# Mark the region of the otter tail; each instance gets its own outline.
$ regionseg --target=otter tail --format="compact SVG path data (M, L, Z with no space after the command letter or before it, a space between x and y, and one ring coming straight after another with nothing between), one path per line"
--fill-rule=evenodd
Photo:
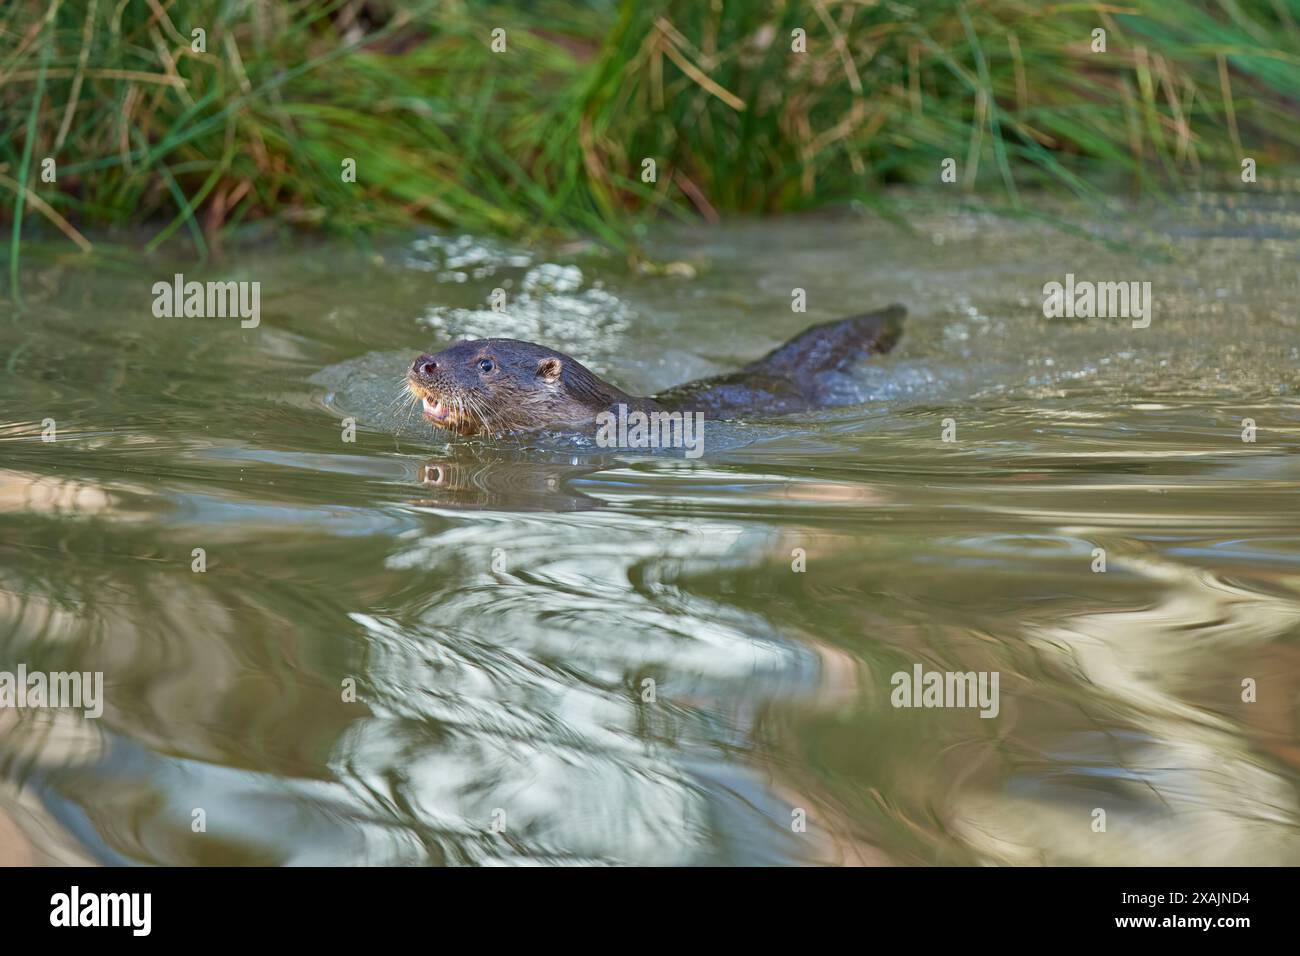
M907 310L903 306L895 304L879 311L841 320L835 320L812 326L790 340L744 368L746 373L782 376L814 376L828 372L845 372L870 356L890 352L901 336Z
M876 312L812 326L768 354L735 372L678 386L654 397L657 401L671 408L702 411L710 417L726 418L785 413L846 403L846 396L842 388L843 374L868 357L890 351L901 336L906 310L898 304Z

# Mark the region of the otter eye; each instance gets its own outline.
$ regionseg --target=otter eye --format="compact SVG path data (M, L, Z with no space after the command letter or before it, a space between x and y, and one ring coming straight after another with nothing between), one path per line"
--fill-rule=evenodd
M495 367L494 362L490 359L484 358L477 363L479 370L484 373L490 373Z

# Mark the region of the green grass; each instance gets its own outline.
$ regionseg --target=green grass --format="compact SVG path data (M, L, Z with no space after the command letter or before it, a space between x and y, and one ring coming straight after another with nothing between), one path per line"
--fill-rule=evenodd
M44 223L83 245L82 232L143 223L153 230L150 248L183 233L202 256L254 220L347 232L427 221L470 231L591 234L622 248L643 218L783 212L848 201L878 204L888 183L915 183L1022 204L1027 190L1056 187L1088 196L1238 181L1242 156L1256 158L1262 180L1300 155L1300 0L1137 0L1104 4L1000 0L718 2L691 0L518 4L272 0L10 0L0 14L0 205L14 223L7 261L16 274L20 236ZM957 159L958 184L939 183L940 162ZM1090 32L1107 30L1107 53L1090 52ZM491 30L506 29L507 52L490 50ZM356 159L357 183L341 181L343 158ZM55 184L39 179L46 156L57 160ZM791 52L794 29L806 30L807 53ZM195 27L206 29L206 52L190 49ZM656 160L657 181L641 181L645 158Z

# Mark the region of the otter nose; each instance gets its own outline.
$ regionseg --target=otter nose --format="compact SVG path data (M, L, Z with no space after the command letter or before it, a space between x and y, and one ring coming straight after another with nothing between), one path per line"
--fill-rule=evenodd
M432 376L436 371L438 366L435 359L431 356L427 354L423 354L414 361L412 366L412 370L415 374L425 376Z

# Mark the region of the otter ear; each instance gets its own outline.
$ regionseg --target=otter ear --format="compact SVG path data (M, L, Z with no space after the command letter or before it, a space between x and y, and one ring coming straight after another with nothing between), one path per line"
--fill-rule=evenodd
M562 362L558 357L550 356L540 360L537 367L537 373L546 383L553 383L559 380L562 370Z

